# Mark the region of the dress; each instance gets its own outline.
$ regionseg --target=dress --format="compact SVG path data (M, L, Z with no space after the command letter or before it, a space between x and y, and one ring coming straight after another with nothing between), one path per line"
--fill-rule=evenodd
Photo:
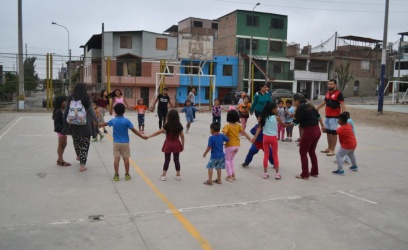
M166 134L166 138L163 145L162 150L162 152L167 153L180 153L182 150L182 145L180 140L179 139L179 134L175 135L171 134Z

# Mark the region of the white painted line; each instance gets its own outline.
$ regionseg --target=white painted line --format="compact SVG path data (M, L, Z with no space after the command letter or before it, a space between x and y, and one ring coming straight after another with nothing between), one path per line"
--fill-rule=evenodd
M22 119L22 117L21 117L17 119L4 133L0 136L0 141L3 137L4 136Z
M338 192L345 195L349 196L353 198L361 200L369 203L378 205L378 203L376 202L365 199L355 196L351 194L346 193L346 192L339 190L336 191Z

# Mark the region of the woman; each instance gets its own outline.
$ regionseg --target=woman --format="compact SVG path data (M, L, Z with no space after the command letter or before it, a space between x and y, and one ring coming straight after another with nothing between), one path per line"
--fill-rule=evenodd
M154 109L157 102L159 103L158 105L157 112L159 119L159 129L161 129L164 123L165 124L166 123L166 119L168 111L168 106L169 104L172 109L173 107L173 106L167 93L168 89L167 88L163 88L162 93L157 96L150 110L151 110L152 113Z
M255 93L254 97L253 102L250 109L250 114L252 115L255 110L255 116L258 117L260 116L264 108L267 103L272 103L272 98L269 92L268 91L269 88L267 84L262 84L260 88L260 91Z
M104 123L104 117L106 113L109 102L108 95L108 93L106 89L103 89L100 94L100 96L97 100L97 106L100 108L101 112L101 123ZM104 125L103 129L105 134L107 134L108 133Z
M321 135L321 132L319 128L319 122L323 130L324 128L323 121L315 107L311 104L306 102L307 100L302 94L298 93L293 96L293 103L296 108L296 111L293 123L300 126L303 130L300 141L299 146L299 152L301 160L302 172L301 174L296 176L296 178L303 179L308 179L310 176L317 177L319 173L318 170L318 162L315 150ZM308 153L311 160L312 167L309 174L308 161L307 155Z
M72 137L77 158L80 162L80 171L84 171L87 170L86 166L87 158L90 142L90 137L95 135L95 131L93 122L98 122L98 119L92 107L92 103L90 97L87 92L85 84L81 83L77 83L75 87L72 95L67 98L67 103L65 108L64 117L64 127L63 134L71 135ZM78 101L80 100L82 104L86 111L86 121L87 121L85 125L76 125L67 123L67 117L69 112L70 106L71 101Z
M113 108L117 103L121 103L124 104L127 109L129 109L129 106L124 98L122 93L119 89L115 89L113 92L107 95L110 98L112 98L112 100L110 104L110 107L109 112L111 116L113 112Z

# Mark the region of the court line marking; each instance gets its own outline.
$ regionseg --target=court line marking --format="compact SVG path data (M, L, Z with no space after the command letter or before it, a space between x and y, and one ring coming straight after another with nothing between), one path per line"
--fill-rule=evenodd
M0 135L0 141L3 137L4 136L19 122L23 117L19 117L2 135Z
M373 204L378 205L378 203L373 201L368 200L363 198L358 197L353 195L340 190L337 190L337 192L340 192L338 193L343 194L353 198L357 199Z

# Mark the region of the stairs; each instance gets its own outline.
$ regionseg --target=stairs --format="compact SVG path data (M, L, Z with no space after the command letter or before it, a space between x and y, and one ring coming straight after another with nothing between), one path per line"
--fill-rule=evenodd
M252 62L259 71L264 75L268 82L276 80L274 78L269 75L266 71L266 61L261 58L258 54L253 53L252 56ZM241 57L249 60L249 55L245 53L241 53Z

